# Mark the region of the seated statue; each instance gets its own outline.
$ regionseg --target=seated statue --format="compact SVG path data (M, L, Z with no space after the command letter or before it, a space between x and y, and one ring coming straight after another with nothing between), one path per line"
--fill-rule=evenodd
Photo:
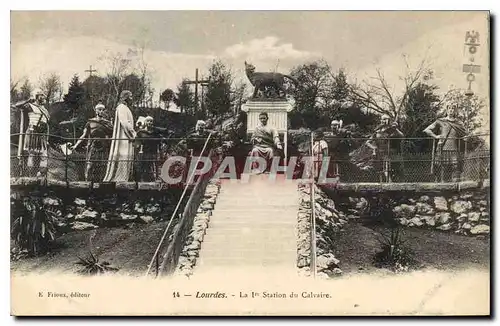
M249 155L255 157L261 157L265 159L267 163L266 169L262 172L269 170L273 158L275 154L275 149L282 150L283 148L278 133L276 129L267 125L268 119L268 114L265 112L261 112L259 118L261 124L256 127L252 135L251 140L253 147ZM252 168L252 169L256 169L257 162L254 162Z

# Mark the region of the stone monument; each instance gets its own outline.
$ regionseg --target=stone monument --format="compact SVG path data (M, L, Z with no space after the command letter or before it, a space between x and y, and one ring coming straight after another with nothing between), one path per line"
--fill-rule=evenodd
M298 83L293 77L279 73L271 72L256 72L254 66L245 61L245 71L248 79L255 88L252 97L246 103L242 105L242 111L247 112L247 133L252 134L255 129L259 124L259 114L265 111L268 115L268 125L276 129L283 138L283 150L285 165L287 161L287 141L288 119L288 113L294 109L293 101L288 95L285 86L285 80L287 79L293 82L297 87Z

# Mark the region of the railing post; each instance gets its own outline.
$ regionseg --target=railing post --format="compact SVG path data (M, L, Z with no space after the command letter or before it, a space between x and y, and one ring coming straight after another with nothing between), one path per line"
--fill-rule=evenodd
M68 154L68 150L66 145L65 150L65 182L68 184L69 183L68 178L68 161L69 163Z
M315 202L315 184L314 179L315 175L315 159L313 149L314 144L314 140L313 133L311 133L311 145L310 150L312 162L311 167L310 174L312 178L310 180L310 192L311 214L311 267L311 271L314 279L316 276L316 239Z
M388 138L387 141L387 148L386 167L386 181L387 183L391 183L392 182L391 175L391 149L390 144L391 138Z
M464 146L464 151L462 159L457 163L459 163L458 167L460 167L460 181L465 181L464 178L465 167L469 164L467 156L468 156L468 136L466 136L463 138ZM472 163L476 165L476 169L479 164L480 160L477 161ZM457 158L460 158L460 155L457 155ZM461 154L459 153L458 153L456 154Z
M159 273L159 256L157 253L156 258L156 273L155 277L158 277Z

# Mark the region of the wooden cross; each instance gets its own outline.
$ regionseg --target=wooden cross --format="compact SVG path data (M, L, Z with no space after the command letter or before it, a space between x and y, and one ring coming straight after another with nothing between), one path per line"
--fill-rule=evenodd
M207 86L210 81L211 80L198 80L198 68L196 68L195 73L195 79L194 81L190 80L187 80L182 83L189 85L192 84L196 85L195 86L195 111L198 112L198 87L199 83L203 88L203 86Z
M93 72L97 72L97 70L92 69L92 65L90 65L90 69L89 70L85 70L85 72L89 72L89 77L91 77Z

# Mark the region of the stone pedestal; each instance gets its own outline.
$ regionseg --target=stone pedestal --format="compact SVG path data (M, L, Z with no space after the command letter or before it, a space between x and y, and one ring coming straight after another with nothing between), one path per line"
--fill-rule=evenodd
M293 110L293 107L291 103L285 100L249 100L248 102L242 105L242 111L247 112L248 117L247 122L247 131L252 132L259 123L259 115L262 111L268 113L269 118L268 125L274 127L281 133L287 133L287 113Z

